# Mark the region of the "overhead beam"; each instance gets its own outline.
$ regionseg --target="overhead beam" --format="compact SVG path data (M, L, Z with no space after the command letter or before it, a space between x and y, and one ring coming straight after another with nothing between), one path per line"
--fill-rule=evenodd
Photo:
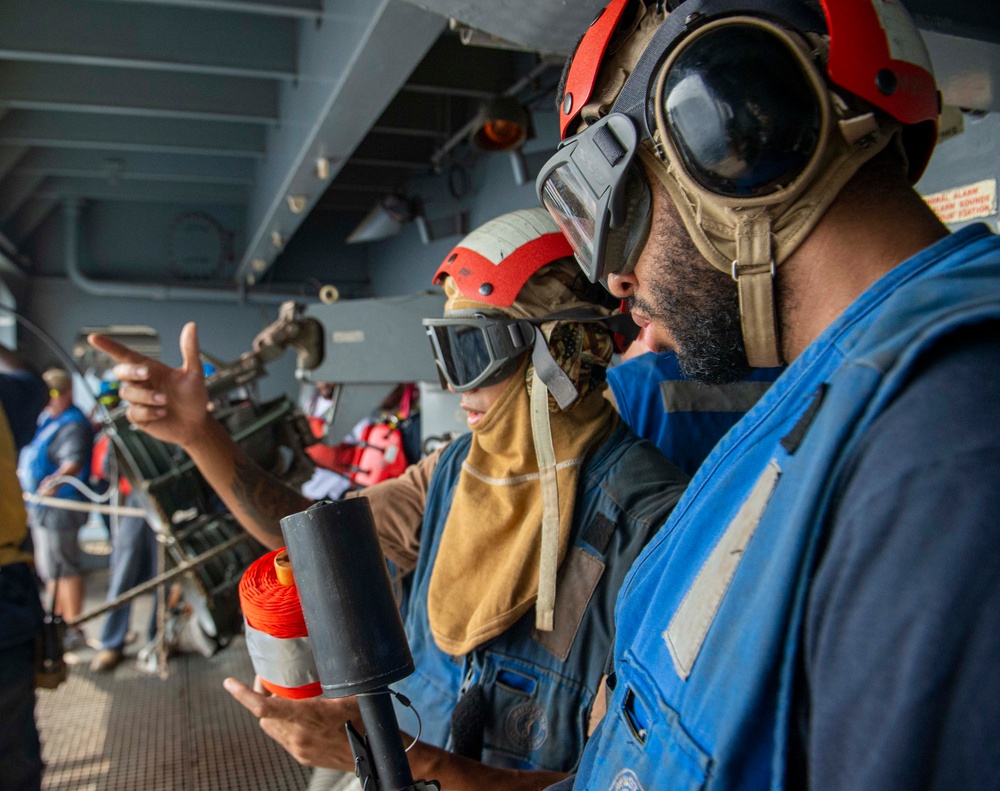
M101 148L113 147L125 151L143 151L260 158L265 156L266 138L265 128L257 124L153 118L82 113L55 113L39 111L18 110L10 112L0 120L0 145L40 147Z
M16 241L21 244L27 241L37 228L52 212L59 205L60 196L53 194L32 197L24 204L8 225Z
M459 104L464 100L453 100L422 96L414 93L400 92L388 106L378 120L376 125L379 129L390 128L395 130L401 128L412 129L424 135L435 135L445 140L448 136L447 112L449 103Z
M248 189L242 186L219 184L181 184L173 182L133 181L123 181L113 184L106 179L47 178L38 190L37 197L52 196L126 202L147 202L181 204L208 204L245 205L248 199Z
M430 171L430 165L428 161L411 161L405 160L353 157L351 163L359 166L378 167L405 170L426 171Z
M419 0L421 6L428 10L457 20L481 31L529 49L549 53L557 52L568 53L572 51L582 32L586 30L597 14L606 4L606 0L535 0L513 3L503 0L496 2L476 2L472 0Z
M299 87L281 86L282 125L269 131L268 151L250 207L247 226L249 242L236 274L244 282L251 276L258 278L273 262L279 250L271 241L276 235L288 239L300 225L307 212L377 120L445 27L446 19L399 0L337 0L338 23L300 27ZM293 214L286 198L293 195L306 198L305 212ZM328 164L325 180L317 177L316 161L322 159Z
M371 132L380 134L427 138L444 140L447 136L446 132L428 129L421 129L397 126L377 125L371 128Z
M1000 44L1000 20L995 3L985 3L980 0L953 0L948 3L942 3L935 0L907 0L905 5L923 32L932 31L969 39Z
M495 96L495 92L483 89L457 86L433 85L428 84L408 83L402 87L402 91L423 95L448 96L456 96L464 98L485 100Z
M120 3L147 3L177 7L197 8L295 18L315 19L323 15L323 0L115 0Z
M11 174L0 185L0 221L6 223L36 191L44 180L44 176L35 175L27 176L18 176Z
M273 124L278 119L278 82L264 79L191 74L181 75L157 71L39 63L7 62L0 72L0 103L15 109L35 109L81 111L210 120L226 120Z
M323 201L325 201L325 195L332 193L344 192L355 193L363 193L385 197L388 192L393 191L395 185L362 184L342 183L338 181L332 185L324 196Z
M118 66L224 75L289 79L295 76L295 51L296 29L294 20L269 18L256 15L236 15L215 10L143 5L124 5L115 9L114 24L109 24L108 9L103 3L74 0L0 0L0 58L79 65Z
M6 177L28 151L27 146L17 145L4 145L0 144L0 182Z
M202 157L193 155L127 152L113 150L40 148L32 151L22 159L13 172L21 176L36 175L81 178L105 178L113 180L172 181L187 183L252 184L254 179L253 161L247 159Z

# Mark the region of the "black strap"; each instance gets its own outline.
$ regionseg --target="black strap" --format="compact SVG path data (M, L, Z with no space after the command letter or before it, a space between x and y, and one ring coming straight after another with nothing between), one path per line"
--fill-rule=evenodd
M597 129L594 136L594 142L610 165L613 167L625 156L626 150L611 130L606 124Z
M818 414L828 388L828 384L822 383L813 396L809 406L788 434L780 440L780 444L790 455L795 453L801 445L810 427Z
M621 313L609 315L601 315L584 308L579 308L557 312L541 318L524 319L535 326L549 322L562 321L584 323L604 323L610 331L625 336L629 341L633 340L638 336L639 328L632 318L630 313Z
M614 522L602 513L598 512L591 521L584 529L581 535L581 540L588 544L601 554L605 554L611 538L614 533L616 526Z
M486 718L486 699L481 685L475 683L459 699L452 711L451 722L452 751L456 754L478 761L482 761L482 756Z

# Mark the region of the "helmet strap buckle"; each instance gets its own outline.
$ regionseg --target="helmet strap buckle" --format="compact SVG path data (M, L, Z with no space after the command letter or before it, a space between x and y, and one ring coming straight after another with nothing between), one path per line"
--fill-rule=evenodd
M873 143L879 132L879 128L874 112L867 112L860 115L839 120L838 125L842 136L850 146L868 137Z

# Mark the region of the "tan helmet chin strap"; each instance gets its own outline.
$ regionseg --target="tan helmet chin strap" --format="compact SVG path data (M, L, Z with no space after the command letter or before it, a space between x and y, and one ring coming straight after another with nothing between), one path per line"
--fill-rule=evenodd
M536 628L540 631L552 631L554 627L554 612L558 563L560 518L556 460L551 431L547 388L542 381L537 366L533 374L531 397L531 425L542 493L542 516L538 589L536 604Z
M741 214L737 220L736 235L736 259L733 263L732 277L737 281L742 334L748 363L753 367L773 367L782 365L774 291L775 269L771 240L771 221L768 212L757 210Z

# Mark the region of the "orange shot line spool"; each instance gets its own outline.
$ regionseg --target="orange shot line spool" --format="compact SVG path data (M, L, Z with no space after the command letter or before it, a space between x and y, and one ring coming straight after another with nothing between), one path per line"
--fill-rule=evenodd
M244 574L239 586L239 595L246 627L246 641L255 672L260 678L263 686L277 696L296 699L320 696L322 691L292 570L286 550L282 549L268 553L253 563Z

